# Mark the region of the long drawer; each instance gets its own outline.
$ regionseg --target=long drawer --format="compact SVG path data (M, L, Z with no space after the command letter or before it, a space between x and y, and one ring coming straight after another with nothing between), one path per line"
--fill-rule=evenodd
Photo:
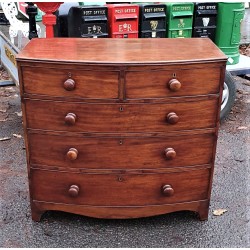
M85 205L104 206L135 206L168 204L207 199L210 174L210 169L206 169L193 170L181 172L153 174L125 174L121 175L115 174L76 174L64 172L60 172L37 170L31 170L31 177L32 199L36 201L41 201L59 203Z
M46 101L26 99L27 124L27 128L50 130L77 132L139 132L165 132L179 130L184 130L210 128L216 127L216 119L214 119L219 103L218 98L206 98L198 101L192 100L192 101L173 103L157 103L145 104L141 103L133 104L98 104L52 101Z
M54 135L30 133L28 136L30 145L29 149L31 165L45 165L69 168L104 169L143 169L162 168L188 166L197 165L208 164L212 163L215 137L213 134L191 135L186 136L158 137L143 136L139 137L106 137L102 136L96 137L83 137Z
M23 81L23 88L24 93L33 94L37 94L41 95L85 98L118 99L119 71L111 71L107 70L103 71L94 71L65 69L44 67L45 68L29 67L22 67Z
M220 72L220 67L214 68L209 67L204 64L204 68L182 69L160 70L154 69L156 70L138 71L137 69L126 72L125 80L126 82L126 92L125 94L126 98L134 99L141 98L156 98L170 96L183 96L200 95L215 94L219 92ZM180 85L169 85L169 81L173 79L179 80ZM175 91L171 90L171 86L174 87ZM176 86L179 89L176 92Z

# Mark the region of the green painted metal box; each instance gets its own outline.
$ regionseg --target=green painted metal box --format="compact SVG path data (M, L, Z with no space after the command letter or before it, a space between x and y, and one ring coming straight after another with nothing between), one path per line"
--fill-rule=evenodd
M194 4L190 2L180 2L178 3L166 3L167 7L167 37L172 38L188 38L192 37L193 12L194 8Z
M244 7L244 3L238 2L219 2L218 5L217 27L216 31L215 42L218 47L228 56L228 65L237 64L239 61L240 54L239 51L239 45L241 37L241 23L243 19L244 15L245 8Z

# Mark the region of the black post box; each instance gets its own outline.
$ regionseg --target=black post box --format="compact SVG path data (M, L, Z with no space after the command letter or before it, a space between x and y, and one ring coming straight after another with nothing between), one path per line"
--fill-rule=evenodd
M69 9L74 6L79 6L78 2L64 2L55 13L56 17L56 25L54 25L54 36L57 37L68 37L68 17Z
M211 39L213 41L215 40L216 22L217 16L217 12L218 8L216 3L208 2L210 3L195 3L194 10L193 34L193 37L207 37Z
M93 6L84 6L72 7L69 12L68 21L68 27L69 37L73 37L94 38L101 38L108 37L108 21L107 23L108 17L108 10L106 6L97 6L91 5Z
M0 9L0 25L9 25L10 24L8 20L5 16L5 15Z
M166 37L166 5L164 4L141 4L140 7L140 11L139 16L140 14L139 23L139 37L144 38L162 38Z

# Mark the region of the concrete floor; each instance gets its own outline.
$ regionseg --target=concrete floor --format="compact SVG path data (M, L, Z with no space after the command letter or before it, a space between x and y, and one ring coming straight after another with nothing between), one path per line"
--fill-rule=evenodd
M241 44L249 44L250 42L250 8L246 8L248 9L245 9L245 13L244 18L241 25Z

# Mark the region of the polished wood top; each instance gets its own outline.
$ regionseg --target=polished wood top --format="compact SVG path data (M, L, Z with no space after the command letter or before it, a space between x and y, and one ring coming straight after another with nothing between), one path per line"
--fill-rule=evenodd
M17 56L17 61L24 61L28 60L66 63L99 64L150 64L165 63L165 64L197 62L204 61L225 61L226 63L227 58L223 52L208 38L190 38L176 39L172 38L140 39L117 39L104 38L100 39L74 38L34 38L27 45Z

